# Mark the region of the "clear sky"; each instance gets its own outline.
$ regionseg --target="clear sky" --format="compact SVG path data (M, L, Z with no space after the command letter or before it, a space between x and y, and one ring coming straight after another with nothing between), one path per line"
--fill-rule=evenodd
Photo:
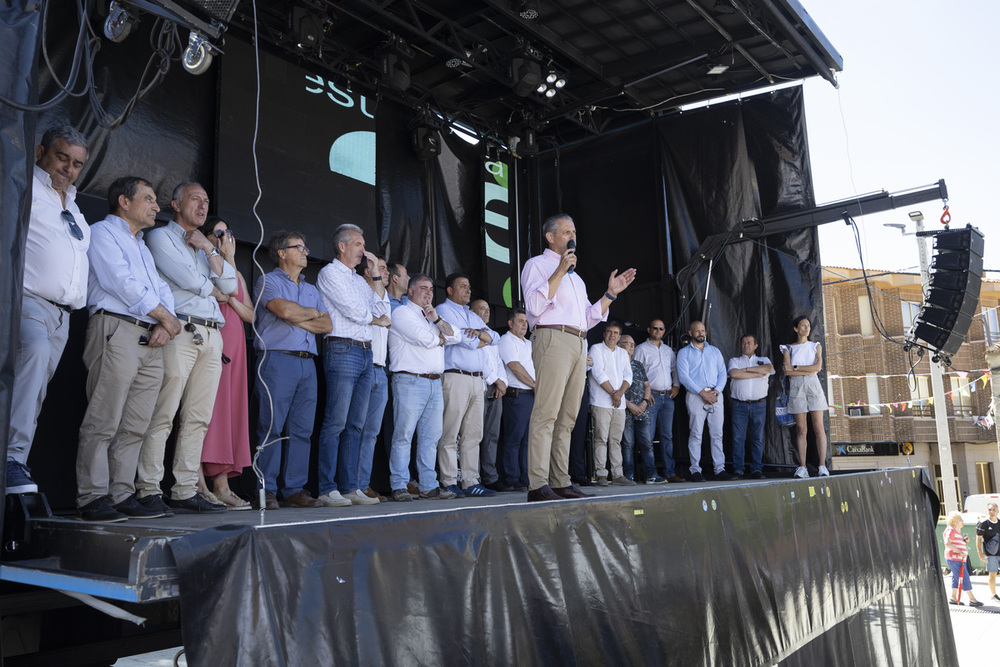
M1000 90L1000 76L994 68L993 45L996 27L1000 22L1000 0L800 0L818 26L844 58L839 91L819 77L805 82L806 114L815 192L819 204L882 190L893 192L931 184L944 177L948 187L953 228L971 223L985 234L985 269L1000 270L1000 211L993 200L994 189L1000 188ZM886 222L904 222L912 232L908 211L922 210L927 228L940 229L941 200L935 200L910 208L857 218L862 234L866 268L881 270L918 270L916 241L882 225ZM824 266L861 267L852 233L844 223L834 222L820 227L821 255Z

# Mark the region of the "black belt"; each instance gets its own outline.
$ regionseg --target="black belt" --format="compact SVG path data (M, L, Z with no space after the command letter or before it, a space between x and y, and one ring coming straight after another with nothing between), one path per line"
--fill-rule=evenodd
M47 299L44 299L49 303L61 310L67 313L71 313L72 309L70 306L63 304Z
M659 395L667 395L671 392L668 390L661 391L657 390L651 390L652 393Z
M149 323L134 317L111 312L104 309L99 309L93 314L98 315L107 315L122 320L139 327L151 331L155 328L156 324Z
M576 328L565 325L542 325L540 324L535 326L535 329L552 329L577 336L581 339L586 339L587 335L585 331L582 331Z
M385 365L381 364L374 364L372 365L376 368L385 369Z
M757 403L764 402L766 401L766 397L763 398L754 400L746 401L739 399L734 398L731 400L741 403L749 404L753 404Z
M534 389L524 389L508 387L507 391L505 395L514 398L518 397L519 395L523 395L534 396Z
M307 351L287 350L277 350L277 352L288 355L305 359L312 359L316 357L315 354Z
M179 320L214 329L219 329L221 325L217 322L187 315L177 313L176 316Z
M459 369L448 369L443 372L446 373L458 374L475 377L482 377L484 373L480 372L471 372Z
M344 337L332 336L328 336L325 342L344 342L367 349L371 349L372 345L370 341L360 341Z
M431 374L415 373L407 371L398 370L394 372L397 374L404 374L418 377L433 380L437 380L441 378L441 374Z

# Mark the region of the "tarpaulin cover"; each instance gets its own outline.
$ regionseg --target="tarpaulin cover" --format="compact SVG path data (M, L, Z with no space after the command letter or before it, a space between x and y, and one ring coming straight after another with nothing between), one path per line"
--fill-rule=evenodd
M709 341L727 357L739 356L739 336L754 333L760 342L758 354L779 361L778 344L793 342L791 324L794 315L807 315L813 324L813 339L823 343L822 299L818 239L815 229L732 243L713 256L709 281L709 261L698 262L696 270L682 270L698 258L698 247L711 236L739 229L741 222L814 206L801 87L791 88L733 103L664 117L566 149L541 157L538 178L541 195L535 218L539 221L561 209L574 217L578 233L579 273L587 283L590 297L597 300L605 288L610 270L636 267L637 281L612 305L610 313L643 339L649 319L660 316L667 322L667 339L675 348L692 320L706 318ZM790 430L779 427L771 416L766 427L764 462L780 464L793 463ZM675 418L675 454L686 461L686 453L676 443L686 441L686 418L681 401ZM532 240L541 239L537 223L533 221ZM772 380L771 399L778 393L778 383ZM674 286L674 279L685 274L692 276Z
M340 664L545 665L667 664L694 665L828 664L925 666L957 664L948 607L940 576L934 525L937 501L918 468L809 480L708 488L546 504L523 504L461 509L456 504L416 513L327 522L209 530L172 541L179 574L184 640L189 664L332 665Z
M5 448L10 425L11 396L13 391L14 367L20 319L24 249L30 211L32 168L34 157L35 114L23 112L0 102L0 173L3 177L0 181L0 241L4 263L10 270L0 272L0 431ZM37 103L37 77L35 69L39 15L34 8L8 4L0 7L0 64L0 95L25 105ZM6 490L6 473L0 488Z

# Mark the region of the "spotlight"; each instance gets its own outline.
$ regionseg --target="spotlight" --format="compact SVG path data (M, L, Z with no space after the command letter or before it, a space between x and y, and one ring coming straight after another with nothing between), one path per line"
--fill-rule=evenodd
M566 84L567 83L565 78L560 78L555 81L555 86L558 90L559 89L563 88Z
M718 75L728 70L729 66L725 64L717 63L709 63L708 66L707 74L712 75Z
M512 134L508 141L508 145L511 152L517 158L537 156L539 149L537 141L536 129L528 125L511 128Z
M538 18L539 14L539 5L538 0L515 0L512 4L512 9L517 12L520 17L525 20L534 20Z
M558 91L554 88L553 88L546 90L545 95L547 98L551 98L555 96L557 92Z
M319 15L302 6L293 6L289 15L289 33L295 46L301 51L307 53L319 53L321 49L323 32L322 21Z
M542 74L539 62L523 56L517 56L512 59L510 71L510 82L513 87L516 94L521 97L526 97L532 92L537 90L542 82Z
M414 56L413 50L401 39L393 36L390 41L382 47L380 58L381 81L395 91L403 92L409 88L411 80L409 62Z
M549 73L546 78L546 83L550 84L554 84L557 81L558 77L556 73L554 72L549 72Z
M437 118L426 110L420 110L417 116L410 122L409 127L411 131L412 147L420 160L428 160L440 155L442 146L440 133L441 125Z

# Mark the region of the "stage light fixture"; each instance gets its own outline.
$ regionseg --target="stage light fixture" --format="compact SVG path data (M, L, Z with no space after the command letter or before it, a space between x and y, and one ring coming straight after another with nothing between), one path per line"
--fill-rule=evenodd
M511 60L510 75L510 82L516 94L521 97L525 97L537 90L542 83L542 75L540 63L533 59L521 56L516 56Z
M534 20L538 18L539 14L539 4L538 0L515 0L512 4L512 8L523 20Z
M440 155L442 147L441 131L441 122L433 113L420 108L416 117L410 122L408 127L411 131L412 146L419 160L428 160Z
M400 38L393 36L387 44L383 45L380 56L381 81L390 88L399 92L403 92L409 88L411 80L409 62L415 55L412 49Z
M555 82L554 84L556 89L561 89L565 86L567 82L565 78L558 78Z
M557 92L558 91L554 88L549 88L545 93L546 98L551 98L555 96Z
M289 14L289 34L297 49L305 53L312 53L319 54L321 50L323 31L321 16L314 11L303 6L293 6Z
M707 74L712 75L718 75L723 73L729 69L729 65L724 64L720 63L709 63L708 66Z

